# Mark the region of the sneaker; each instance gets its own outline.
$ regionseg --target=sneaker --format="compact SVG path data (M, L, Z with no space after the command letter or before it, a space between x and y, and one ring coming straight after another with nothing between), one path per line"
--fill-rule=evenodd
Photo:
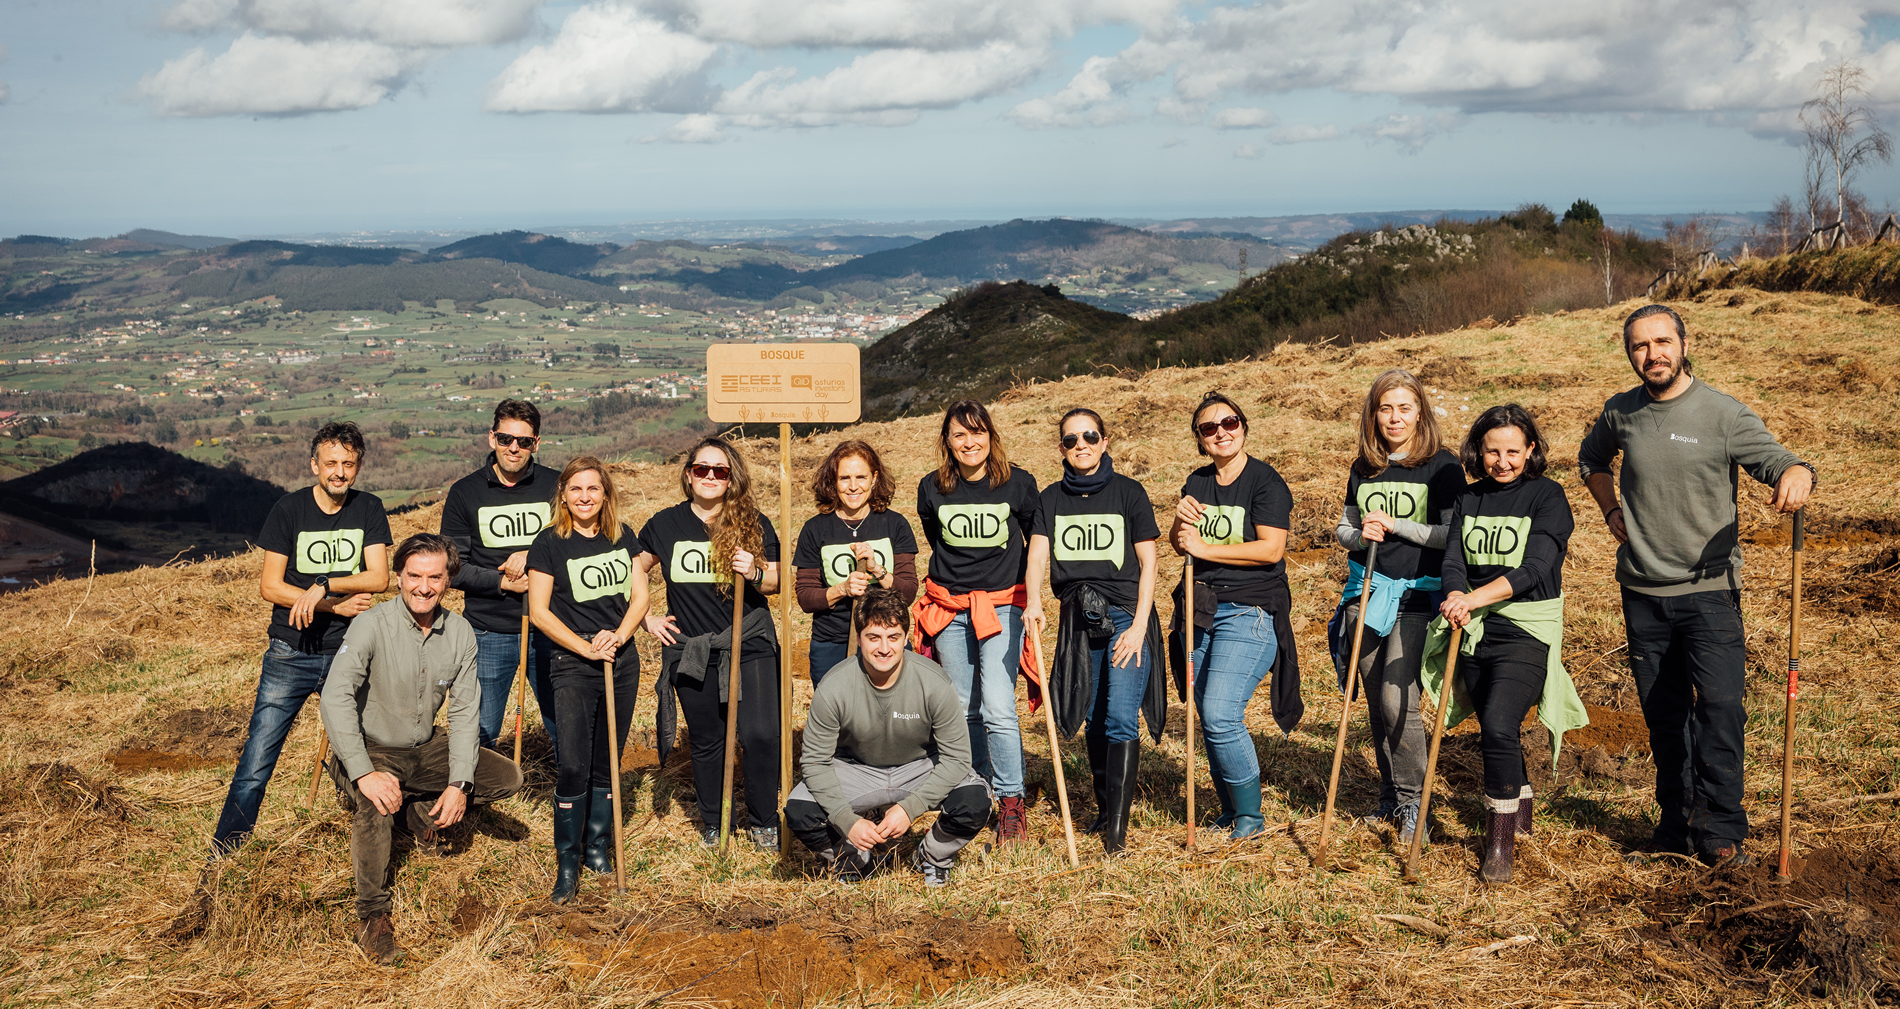
M1003 844L1013 844L1027 839L1026 802L1022 796L1009 796L999 798L999 822L997 832L998 841Z
M1397 814L1400 807L1394 800L1381 800L1379 806L1373 811L1360 818L1362 822L1373 826L1396 822Z
M385 913L367 919L362 922L356 937L356 942L370 960L379 965L392 964L402 957L403 951L395 942L393 924L389 914Z
M752 842L760 851L775 854L780 850L780 833L776 826L770 827L758 827L750 828L748 832Z
M1409 847L1413 842L1415 833L1419 825L1419 804L1415 802L1397 806L1391 820L1397 826L1397 842L1400 847ZM1424 841L1429 842L1429 830L1428 830Z
M854 847L847 844L843 851L831 858L827 865L827 875L841 884L852 885L860 883L871 875L872 866L868 858Z
M1748 855L1739 842L1720 842L1697 855L1704 864L1712 867L1743 868L1753 864L1753 857Z
M927 888L937 888L945 886L949 882L950 867L931 864L924 859L921 843L913 850L910 860L911 868L922 876L924 884Z
M699 839L703 846L709 848L717 848L720 840L720 832L717 827L706 827L699 830Z

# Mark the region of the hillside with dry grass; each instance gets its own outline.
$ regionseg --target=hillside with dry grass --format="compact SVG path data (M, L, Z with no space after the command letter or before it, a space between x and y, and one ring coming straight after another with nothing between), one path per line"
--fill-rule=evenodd
M1291 344L1231 365L1017 386L994 406L1012 455L1045 483L1059 472L1052 422L1070 405L1090 405L1108 418L1117 468L1145 481L1164 515L1194 459L1184 414L1209 387L1234 393L1253 415L1252 447L1282 471L1296 496L1289 565L1309 716L1289 738L1273 729L1262 691L1249 713L1266 781L1267 836L1232 846L1203 830L1200 851L1183 849L1183 708L1175 701L1163 745L1144 748L1129 858L1105 863L1090 842L1076 871L1062 859L1049 747L1025 705L1032 843L966 855L949 889L928 892L904 872L850 888L811 879L809 858L709 854L694 841L688 769L655 763L653 693L644 688L626 758L628 895L617 897L591 880L577 903L552 908L546 738L531 733L528 788L459 829L447 855L406 859L393 892L407 966L373 968L354 949L348 822L327 793L304 805L316 737L313 704L291 737L252 845L206 872L207 914L183 935L168 931L199 885L204 851L244 731L268 614L255 589L258 555L62 582L9 598L0 647L0 1003L119 1005L998 1006L1842 1004L1855 989L1896 997L1891 949L1900 942L1900 860L1887 837L1900 780L1900 734L1892 715L1900 609L1900 423L1892 411L1900 365L1900 313L1851 298L1735 289L1684 302L1698 376L1746 401L1822 475L1809 523L1803 700L1796 762L1798 882L1777 889L1770 866L1714 873L1680 862L1629 868L1619 856L1654 824L1646 735L1626 666L1610 542L1575 474L1575 449L1606 395L1634 384L1616 336L1626 305L1344 348ZM1401 882L1390 835L1351 824L1336 839L1334 872L1310 864L1338 712L1323 639L1345 564L1329 533L1341 502L1359 397L1376 372L1397 364L1423 375L1456 434L1484 406L1516 399L1537 412L1580 522L1567 565L1567 662L1592 710L1592 726L1571 735L1555 780L1536 732L1526 739L1540 798L1536 840L1521 843L1517 883L1486 890L1475 881L1480 763L1471 724L1446 740L1436 839L1413 886ZM1773 863L1789 585L1786 531L1744 480L1751 849ZM791 447L799 480L846 433L880 445L906 489L933 463L934 418L912 418L802 439ZM673 468L639 463L619 469L625 509L641 519L678 495ZM1342 810L1370 809L1378 786L1360 706L1342 787ZM1061 752L1079 821L1094 815L1080 740ZM778 443L748 436L744 446L770 484ZM434 525L431 512L396 517L397 535ZM1202 770L1197 809L1216 805ZM654 643L641 636L650 684ZM793 524L812 511L800 493Z

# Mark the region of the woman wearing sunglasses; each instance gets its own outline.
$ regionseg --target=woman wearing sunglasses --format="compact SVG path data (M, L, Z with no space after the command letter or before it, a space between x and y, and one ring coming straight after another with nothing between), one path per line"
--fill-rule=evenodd
M1262 832L1260 768L1254 742L1245 722L1246 707L1263 678L1273 672L1269 703L1282 732L1290 732L1303 714L1296 657L1289 619L1291 601L1283 563L1293 499L1286 483L1272 466L1246 453L1247 421L1239 406L1223 393L1209 392L1192 415L1191 427L1199 453L1211 461L1188 476L1173 518L1171 538L1178 552L1194 558L1195 596L1192 643L1195 702L1200 713L1209 769L1223 811L1214 825L1231 828L1231 838L1245 838ZM1181 631L1183 588L1175 591L1176 635Z
M854 604L873 584L894 589L907 606L918 591L915 564L917 545L911 525L902 515L889 510L895 487L874 448L860 440L847 440L834 447L814 476L811 485L818 513L801 528L794 555L797 599L802 610L813 615L808 667L814 690L829 670L847 658L849 625Z
M658 565L666 588L667 615L648 614L644 626L664 644L658 683L657 742L663 765L675 739L675 696L686 718L703 843L716 845L721 808L732 625L732 597L737 582L743 594L738 740L743 753L744 795L753 843L763 850L777 851L779 716L777 640L766 596L779 590L779 540L769 520L755 507L749 473L743 456L720 438L706 438L685 456L679 480L687 499L655 514L638 535L644 549L635 562L643 576Z
M557 880L550 900L562 904L574 895L582 862L598 874L613 872L613 790L619 783L611 780L610 747L624 747L637 695L639 655L629 643L649 604L647 579L631 577L633 559L644 552L640 542L620 520L611 475L598 459L585 455L571 460L560 474L549 527L538 534L527 552L528 605L532 624L555 645L550 667L558 735L557 774L554 801L554 845L557 856ZM616 725L607 725L603 661L612 663Z
M1426 629L1436 611L1449 511L1466 486L1458 458L1442 447L1436 418L1421 383L1407 371L1392 369L1376 377L1364 402L1360 420L1357 457L1350 467L1344 507L1335 531L1339 543L1349 550L1349 575L1328 632L1343 686L1366 573L1367 546L1378 544L1358 668L1359 681L1364 684L1381 783L1380 803L1371 819L1395 825L1400 846L1411 844L1425 771L1427 742L1419 715L1419 674Z
M1010 464L994 422L982 404L964 399L946 410L940 432L940 467L919 483L917 512L933 551L922 595L914 608L917 651L931 650L956 687L969 724L974 769L990 783L999 800L998 841L1010 844L1027 838L1023 754L1016 704L1015 679L1024 651L1022 612L1029 598L1024 584L1026 536L1039 506L1036 482L1027 472Z
M1072 718L1087 712L1086 738L1098 813L1087 832L1100 834L1106 855L1123 852L1139 762L1139 715L1150 690L1153 644L1160 636L1153 615L1158 528L1147 492L1139 482L1115 472L1102 419L1092 409L1070 410L1058 424L1064 477L1042 491L1029 545L1026 581L1030 591L1023 621L1039 633L1044 622L1040 591L1046 573L1060 602L1060 620L1050 693L1065 731L1073 732L1074 722L1061 718L1072 689L1080 687ZM1159 737L1159 720L1151 709L1149 729Z

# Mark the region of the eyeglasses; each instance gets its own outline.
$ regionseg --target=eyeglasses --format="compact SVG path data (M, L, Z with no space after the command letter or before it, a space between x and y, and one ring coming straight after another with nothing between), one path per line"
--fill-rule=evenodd
M539 440L538 436L519 436L496 432L490 432L498 447L503 448L518 446L523 449L532 451L537 445Z
M694 478L703 479L708 477L719 480L724 481L729 479L731 470L729 466L718 466L700 463L695 463L690 466L689 472Z
M1218 430L1232 432L1240 430L1242 426L1241 418L1236 414L1231 414L1220 420L1205 422L1196 425L1196 430L1201 438L1212 438Z
M1090 445L1095 445L1101 442L1103 437L1100 432L1093 430L1086 430L1079 433L1072 433L1061 435L1060 444L1065 451L1075 448L1079 441L1084 441Z

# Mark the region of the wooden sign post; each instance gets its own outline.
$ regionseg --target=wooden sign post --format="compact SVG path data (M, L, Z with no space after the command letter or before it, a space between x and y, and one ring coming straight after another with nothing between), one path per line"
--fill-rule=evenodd
M781 477L779 536L781 546L779 598L783 636L780 643L780 799L779 821L781 855L789 852L792 839L781 807L792 787L792 620L791 547L797 535L791 524L791 423L852 423L860 418L862 405L858 345L839 343L712 344L707 351L707 410L709 419L718 423L779 423Z

